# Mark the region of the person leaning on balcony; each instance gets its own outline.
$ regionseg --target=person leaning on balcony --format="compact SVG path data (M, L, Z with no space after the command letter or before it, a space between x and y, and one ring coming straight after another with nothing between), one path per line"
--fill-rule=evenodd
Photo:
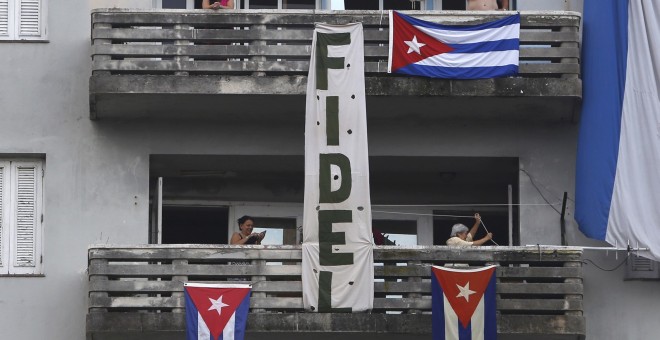
M230 240L230 244L234 245L255 244L261 244L261 242L265 236L265 232L259 233L254 233L253 230L254 224L254 220L252 217L245 215L238 219L239 231L233 234Z
M222 0L218 1L212 0L203 0L202 3L202 8L205 9L234 9L234 0ZM213 1L213 3L210 2Z
M446 243L449 246L467 247L474 246L479 246L492 239L493 235L492 233L487 233L487 235L479 240L473 241L473 238L476 233L481 222L481 218L478 212L474 216L475 222L472 228L468 230L467 226L459 223L453 225L450 237Z
M495 0L467 0L467 10L508 10L509 4L509 0L503 0L499 1Z

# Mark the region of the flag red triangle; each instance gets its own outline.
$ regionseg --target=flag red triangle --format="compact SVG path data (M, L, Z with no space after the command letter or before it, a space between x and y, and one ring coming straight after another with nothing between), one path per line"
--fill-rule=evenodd
M478 304L482 298L492 276L495 271L495 266L485 270L475 271L469 271L449 270L433 267L433 273L436 277L447 299L462 325L466 328L470 321Z
M218 337L223 331L227 323L237 308L250 291L250 288L213 288L189 286L185 288L191 299L208 328L214 339ZM212 308L214 300L217 306L228 305L215 309Z
M391 71L393 72L400 68L427 58L436 55L453 51L452 47L430 36L413 26L399 15L396 11L392 11L392 27L389 29L393 30L392 43L392 54ZM411 49L407 42L411 43L414 41L425 45L420 47L419 53Z

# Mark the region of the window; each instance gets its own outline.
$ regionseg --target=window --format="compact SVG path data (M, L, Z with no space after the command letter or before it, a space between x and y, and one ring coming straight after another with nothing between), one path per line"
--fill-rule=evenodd
M42 248L43 222L42 218L43 172L43 162L39 160L0 160L0 275L27 275L42 274Z
M417 0L413 1L407 0L344 0L344 9L349 10L418 10L422 9L424 5L424 1Z
M188 9L201 8L201 0L153 0L154 8L171 9Z
M312 9L321 8L321 2L318 0L238 0L237 3L240 3L240 8L247 9Z
M27 41L32 40L43 40L47 39L46 24L46 0L0 0L0 40L23 40Z

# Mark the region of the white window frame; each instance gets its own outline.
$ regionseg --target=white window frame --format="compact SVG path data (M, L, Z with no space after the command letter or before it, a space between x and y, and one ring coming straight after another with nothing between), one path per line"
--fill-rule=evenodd
M0 257L2 261L0 265L0 276L22 276L43 275L43 232L44 228L43 217L43 183L44 169L43 160L29 159L0 160L0 165L2 173L2 201L0 205L2 215L1 244ZM15 252L18 247L18 207L19 203L18 196L18 173L20 168L29 168L34 169L34 190L30 194L34 195L32 215L33 231L33 259L31 264L18 264L18 256Z
M321 9L322 5L322 0L314 0L316 9ZM283 9L283 0L277 0L277 9ZM245 9L250 9L250 0L245 0L244 5L245 5ZM236 5L239 6L240 6L240 0L235 0Z
M418 2L420 7L419 10L425 10L426 8L426 0L416 0L414 1ZM383 0L379 0L379 9L377 10L385 10L384 7L384 2ZM328 5L330 5L330 2L328 2Z
M186 9L194 9L195 0L185 0L186 2ZM157 9L162 9L162 0L153 0L153 7Z
M48 0L0 0L0 12L3 11L2 7L6 4L7 14L7 33L5 34L0 33L0 42L5 41L23 41L27 42L31 41L40 42L46 42L48 38L47 33L47 24ZM20 29L21 2L37 4L38 8L38 34L21 34Z

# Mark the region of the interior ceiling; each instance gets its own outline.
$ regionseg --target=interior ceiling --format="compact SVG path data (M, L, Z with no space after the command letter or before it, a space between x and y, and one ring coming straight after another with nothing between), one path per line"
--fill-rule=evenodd
M249 176L266 176L270 173L280 176L304 176L304 156L243 155L151 155L150 160L150 176L155 177L212 177L235 178ZM421 176L430 175L446 178L460 174L472 174L481 176L485 173L496 175L517 173L518 163L516 158L478 157L430 157L408 156L373 156L369 158L370 176L407 175Z
M428 204L505 203L507 199L507 186L513 185L515 199L518 177L518 158L470 157L439 157L399 156L394 157L378 156L370 158L369 186L372 204L395 204L418 205ZM304 198L304 156L244 155L151 155L150 160L151 178L164 177L165 183L163 197L169 200L205 200L273 202L302 202Z

